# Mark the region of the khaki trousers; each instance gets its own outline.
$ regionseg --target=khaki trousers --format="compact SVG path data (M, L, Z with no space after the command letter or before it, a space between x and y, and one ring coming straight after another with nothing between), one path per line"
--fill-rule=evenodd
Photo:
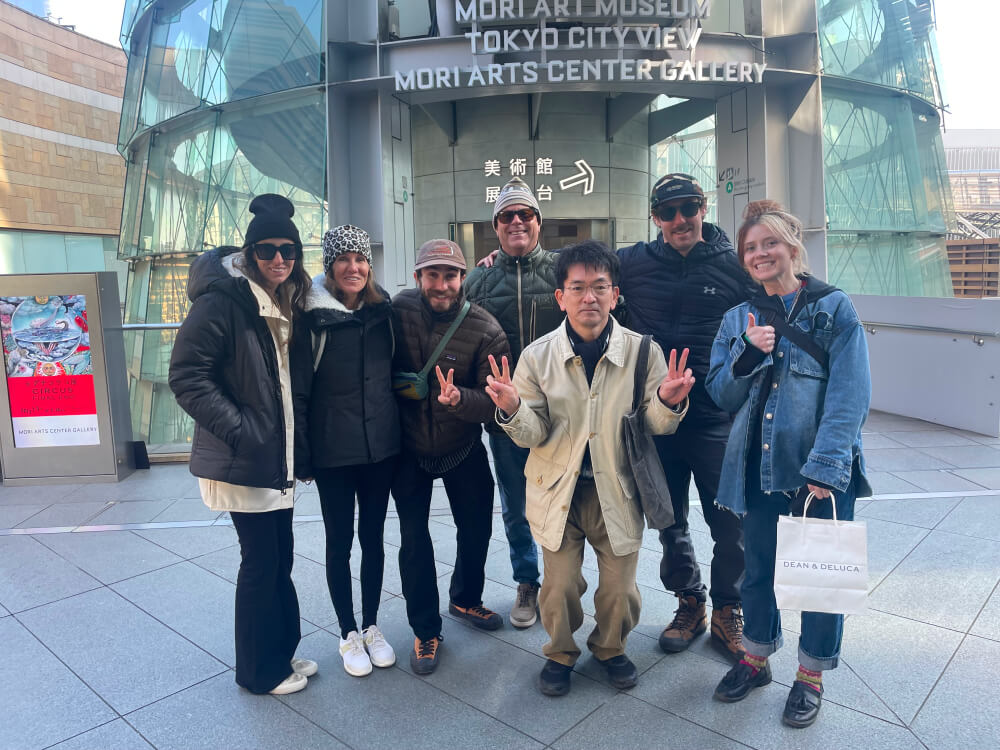
M594 598L596 625L587 640L588 649L599 659L604 660L623 654L627 636L638 621L641 605L641 598L636 583L638 552L618 557L612 551L595 485L592 481L580 480L574 493L561 545L557 552L543 549L544 575L539 597L541 621L551 641L543 647L543 653L547 658L567 666L573 666L581 653L572 635L583 624L582 596L588 588L582 573L584 541L589 541L598 558L599 582Z

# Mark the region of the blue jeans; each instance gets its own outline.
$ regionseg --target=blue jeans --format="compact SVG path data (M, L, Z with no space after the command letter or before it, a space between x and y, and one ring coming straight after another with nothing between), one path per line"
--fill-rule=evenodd
M750 654L763 657L771 655L782 646L781 621L774 594L774 574L778 515L788 515L788 497L782 493L763 494L760 488L759 471L747 470L747 514L742 518L744 536L745 574L741 589L744 622L743 645ZM838 664L843 632L843 615L802 611L798 654L800 665L815 671L834 669ZM853 480L845 493L834 492L839 520L853 520L856 490ZM832 518L832 505L829 499L822 500L814 499L810 504L810 513L823 518Z
M539 584L538 553L525 515L526 489L524 470L529 451L516 445L506 434L490 432L489 438L500 495L505 532L508 540L514 580L518 583Z

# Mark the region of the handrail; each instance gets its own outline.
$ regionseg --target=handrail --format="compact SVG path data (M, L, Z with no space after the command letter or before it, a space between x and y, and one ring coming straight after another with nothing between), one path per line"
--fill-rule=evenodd
M107 328L107 330L140 331L167 330L176 330L181 327L182 323L145 323L143 324L123 324L120 326L112 326Z
M874 335L877 328L887 328L944 334L950 335L971 336L974 343L980 346L984 346L986 338L1000 338L1000 331L985 332L981 331L973 331L942 327L921 325L864 321L863 325L869 333Z

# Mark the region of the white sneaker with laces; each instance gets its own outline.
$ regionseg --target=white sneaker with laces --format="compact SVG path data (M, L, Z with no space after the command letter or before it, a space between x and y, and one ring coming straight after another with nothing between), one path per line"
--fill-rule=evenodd
M299 673L293 672L273 689L269 693L275 695L284 695L294 693L302 690L306 688L308 682L307 677Z
M345 671L352 676L362 677L372 673L372 663L365 649L361 635L356 631L351 631L346 638L340 640L340 652L343 659Z
M396 658L394 651L377 626L373 624L363 631L363 640L369 654L371 662L374 666L382 668L393 666L395 664Z
M294 673L302 675L306 677L310 677L314 675L318 672L318 664L314 661L306 659L296 658L291 659L291 666Z

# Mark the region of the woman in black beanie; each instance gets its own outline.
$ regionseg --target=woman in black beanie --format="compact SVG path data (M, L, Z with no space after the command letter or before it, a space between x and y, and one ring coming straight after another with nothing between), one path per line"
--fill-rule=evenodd
M293 373L299 361L308 367L308 334L293 333L310 281L302 266L302 244L292 218L295 207L283 196L268 194L255 197L248 210L255 215L248 228L244 248L222 247L203 253L191 266L187 287L192 306L178 333L170 363L169 384L180 406L196 420L189 470L198 477L202 497L209 509L229 512L241 545L241 563L235 591L236 682L253 693L287 694L303 689L318 667L314 661L293 658L300 638L299 606L291 575L293 558L292 509L294 491L295 433L303 434L304 425L294 425Z

